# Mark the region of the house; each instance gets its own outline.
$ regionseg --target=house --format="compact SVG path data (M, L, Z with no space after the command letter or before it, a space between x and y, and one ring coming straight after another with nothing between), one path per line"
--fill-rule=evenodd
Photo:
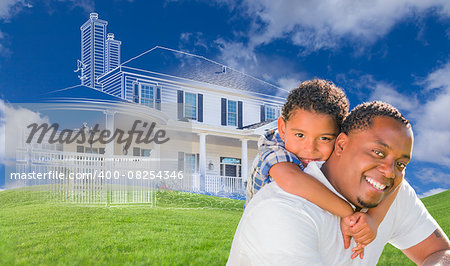
M120 53L121 42L114 39L114 35L107 32L107 22L98 18L98 14L91 13L90 18L81 26L81 58L78 62L78 75L82 84L67 90L54 92L48 96L70 109L84 109L104 113L104 127L113 131L118 128L131 128L133 120L153 122L157 120L157 127L165 130L171 141L161 145L136 143L127 146L116 141L103 145L65 145L62 152L71 152L119 158L133 158L138 161L145 157L158 160L159 171L181 171L185 173L183 186L178 186L175 181L168 185L171 189L205 192L215 194L226 193L230 194L243 193L251 163L257 153L257 140L266 130L276 127L276 120L279 116L288 92L271 84L204 57L164 47L157 46L121 63ZM71 99L70 94L80 95L80 91L86 91L86 96L81 99ZM133 171L133 164L128 164L128 169Z

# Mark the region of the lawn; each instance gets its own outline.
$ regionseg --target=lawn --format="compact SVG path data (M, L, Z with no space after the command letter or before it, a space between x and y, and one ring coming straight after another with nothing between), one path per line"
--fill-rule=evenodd
M187 193L168 191L160 191L157 195L157 207L152 208L145 206L116 206L112 207L96 206L89 207L73 205L51 203L41 192L17 190L0 191L0 265L49 265L57 264L84 265L88 264L119 265L127 264L138 265L222 265L226 263L233 236L242 212L243 202L241 201ZM449 211L450 191L424 199L426 205L448 234L450 227L450 216ZM379 265L405 265L409 260L392 247L386 247Z

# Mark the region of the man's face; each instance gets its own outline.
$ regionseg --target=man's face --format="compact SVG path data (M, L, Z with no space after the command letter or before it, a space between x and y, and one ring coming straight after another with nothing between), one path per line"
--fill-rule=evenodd
M348 135L342 134L337 138L337 151L340 155L340 179L336 180L338 188L342 194L356 206L372 208L376 206L402 182L404 175L406 166L409 162L411 157L413 141L413 135L412 130L401 123L389 117L375 117L371 128L363 130L355 130Z

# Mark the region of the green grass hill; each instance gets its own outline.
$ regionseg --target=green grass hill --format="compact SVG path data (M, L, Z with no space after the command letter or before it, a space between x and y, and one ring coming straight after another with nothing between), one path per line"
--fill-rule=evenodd
M56 203L47 199L45 192L22 190L8 190L0 192L0 265L124 265L225 265L235 230L242 214L243 201L172 191L161 191L157 193L157 207L139 206L85 206ZM422 200L447 234L450 232L450 192L447 191ZM379 265L403 265L408 263L408 259L392 247L386 246Z

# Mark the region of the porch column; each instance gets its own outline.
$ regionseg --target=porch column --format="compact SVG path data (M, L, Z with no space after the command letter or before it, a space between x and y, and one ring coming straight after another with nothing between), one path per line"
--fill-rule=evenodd
M200 140L199 143L199 162L200 182L200 191L205 191L206 170L206 138L207 134L205 133L199 133Z
M247 181L248 177L248 152L247 148L248 140L246 139L241 139L241 154L241 180L243 189L245 190L244 183L245 182Z
M112 160L113 160L114 150L114 146L115 140L110 141L112 142L106 143L104 156L105 160L104 164L104 168L105 174L108 170L112 171L114 170L113 168L114 164ZM104 111L105 117L105 129L110 131L111 133L110 137L113 136L114 132L114 118L116 111L106 110ZM106 200L106 206L109 207L111 203L112 197L110 193L110 186L106 184L109 182L102 182L103 186L103 190L104 196Z
M114 133L114 118L115 112L110 110L106 110L104 111L105 117L105 129L110 131L111 133L110 138ZM115 141L114 140L106 144L105 151L105 158L113 159L112 158L112 157L114 154L114 143Z

